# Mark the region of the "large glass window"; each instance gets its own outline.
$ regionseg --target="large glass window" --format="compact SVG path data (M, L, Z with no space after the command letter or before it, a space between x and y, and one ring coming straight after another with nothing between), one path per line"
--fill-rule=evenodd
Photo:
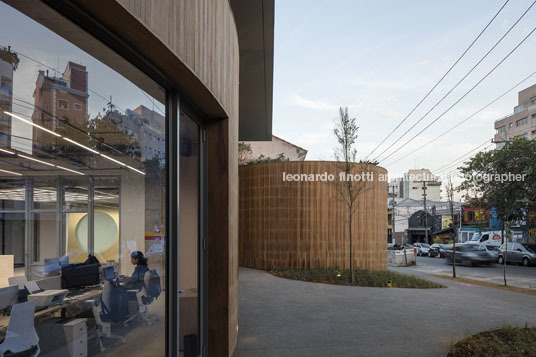
M87 355L112 356L118 355L154 356L165 355L166 207L166 150L165 91L149 79L144 84L137 75L135 85L113 69L26 16L0 1L0 260L13 262L13 272L2 273L35 282L45 292L31 291L29 295L21 294L21 300L35 301L35 324L42 356L72 356L73 343L87 346ZM189 292L185 296L197 298L197 258L184 257L191 273L181 286ZM8 306L0 315L0 337L15 316ZM198 320L193 319L188 334L198 334ZM193 237L198 233L194 223L186 232ZM191 238L190 253L198 249L195 238ZM192 198L191 204L196 205L198 200ZM197 301L191 305L199 310ZM200 142L193 138L193 146ZM194 149L190 155L199 155Z
M180 292L179 297L179 347L181 351L190 346L189 339L196 345L196 351L200 351L199 347L200 339L200 305L199 282L199 230L200 160L200 129L196 122L182 111L180 117L180 164L179 168L180 176L180 198L179 202L180 212L180 218L179 271ZM191 349L187 354L191 354Z

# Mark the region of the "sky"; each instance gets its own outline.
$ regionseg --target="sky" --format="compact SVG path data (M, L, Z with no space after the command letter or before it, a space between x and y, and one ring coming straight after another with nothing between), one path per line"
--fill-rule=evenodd
M308 150L307 160L332 160L336 141L333 133L334 123L339 114L339 107L348 107L350 116L355 117L359 128L359 137L356 146L359 159L364 159L411 111L467 48L502 6L506 0L438 1L371 1L275 0L275 23L273 133ZM396 144L379 157L379 165L388 169L390 175L398 176L414 168L427 168L440 175L439 168L478 147L490 149L495 145L484 144L494 136L494 121L513 112L519 91L536 83L535 75L462 125L425 147L410 155L414 150L480 109L535 71L536 32L477 87L429 128L392 156L387 156L437 118L489 72L526 36L532 31L536 22L536 4L472 73L414 128L400 139L403 134L422 117L468 72L532 4L532 0L511 0L462 59L442 82L408 119L368 159L373 159L392 144Z
M436 1L414 0L403 1L317 0L275 0L275 32L273 118L273 133L308 150L307 160L332 160L336 141L332 131L340 107L347 107L360 128L357 145L358 159L376 159L393 176L399 176L413 168L429 168L435 174L442 174L438 169L454 160L454 165L446 171L456 168L456 160L478 147L488 149L495 145L487 144L494 134L494 121L512 112L517 103L517 91L536 83L535 75L456 129L414 153L417 148L477 111L535 71L536 32L485 80L427 130L393 155L389 155L439 116L469 90L531 31L536 23L536 4L530 11L474 71L412 130L400 137L440 100L499 39L531 4L533 0L510 0L482 36L443 81L410 117L370 156L371 151L401 122L458 58L507 0ZM13 49L63 72L68 60L86 65L89 73L89 111L93 115L102 110L111 94L119 109L134 108L141 103L152 109L152 102L141 90L109 68L47 29L0 2L0 11L5 15L0 25L0 45L11 45ZM21 62L14 78L14 97L31 102L38 71L46 68L21 56ZM30 115L32 111L19 106L17 111ZM382 156L377 156L394 143Z
M60 77L69 61L84 65L88 72L88 85L89 89L88 110L89 117L94 117L105 108L111 95L112 101L118 110L134 109L141 104L158 112L163 112L165 105L156 101L150 96L112 69L48 29L22 14L4 3L0 2L0 13L2 17L0 24L0 46L4 47L11 46L12 50L25 55L19 56L20 62L13 76L13 111L22 114L26 118L31 117L33 111L32 106L18 101L22 100L29 103L34 103L33 95L39 70L49 70L49 75ZM32 136L31 126L17 120L12 120L12 134L28 138ZM13 139L14 148L32 153L27 139ZM53 72L49 67L54 69L60 73Z

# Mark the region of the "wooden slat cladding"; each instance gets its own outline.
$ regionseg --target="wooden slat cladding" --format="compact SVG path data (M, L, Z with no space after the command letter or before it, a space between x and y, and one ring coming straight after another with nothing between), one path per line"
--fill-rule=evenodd
M209 355L219 356L232 355L237 340L238 328L238 190L238 154L236 148L238 140L239 88L239 53L237 33L234 18L228 0L117 0L125 9L146 27L192 71L227 113L228 120L222 117L207 117L216 120L208 122L208 163L209 177L208 188L209 208L208 267L209 271L208 288L208 329ZM184 97L190 99L199 93L186 92ZM203 114L207 107L194 101ZM210 179L212 173L222 179Z
M321 174L325 172L333 174L337 181L340 170L335 162L310 161L296 162L265 163L239 167L239 265L258 269L291 268L349 267L348 210L332 182L314 181L283 182L283 173L292 174ZM369 164L366 169L374 174L374 180L367 183L366 189L359 196L357 209L354 214L353 234L354 262L356 267L377 270L387 270L386 236L387 232L387 181L380 181L380 175L386 175L387 171L383 168ZM365 167L360 164L354 164L355 172L361 172Z
M160 0L156 1L132 0L118 0L130 13L136 17L191 69L227 112L229 119L226 123L216 123L208 125L210 133L212 125L227 127L225 138L220 141L209 140L209 172L217 172L226 178L220 182L209 181L209 202L218 202L225 207L218 211L210 210L209 217L209 271L209 351L211 355L231 355L237 340L238 245L237 209L238 181L236 145L230 143L238 143L238 84L239 62L238 41L234 19L228 1L214 0ZM222 147L227 151L226 160L222 160L220 151ZM220 185L227 185L228 190L224 195ZM226 264L225 268L217 264ZM222 319L222 313L227 315ZM223 141L229 145L222 145Z
M238 118L238 68L239 58L237 33L233 15L228 1L216 0L115 0L142 23L188 67L214 96L227 112L230 118Z

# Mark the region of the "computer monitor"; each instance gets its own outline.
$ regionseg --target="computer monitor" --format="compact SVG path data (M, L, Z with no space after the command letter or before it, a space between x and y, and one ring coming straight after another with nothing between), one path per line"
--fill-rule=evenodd
M79 264L72 264L62 267L61 272L61 283L62 289L68 289L83 288L81 287L96 285L100 283L100 276L99 271L100 263L93 264L89 264L81 263Z
M104 275L105 280L107 281L111 281L115 279L115 274L113 266L111 266L103 269Z
M13 286L3 287L5 288L0 288L0 311L6 310L18 302L19 289L18 285L11 285Z

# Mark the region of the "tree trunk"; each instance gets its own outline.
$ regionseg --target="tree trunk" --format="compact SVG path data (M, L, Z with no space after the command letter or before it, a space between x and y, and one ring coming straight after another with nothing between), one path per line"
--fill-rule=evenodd
M508 236L504 237L505 245L505 252L503 262L504 266L503 268L503 272L504 286L507 286L506 271L506 265L508 250ZM503 224L503 236L505 232L507 236L508 234L509 228L509 224L506 225L506 232L504 229L504 221Z
M456 278L456 242L456 236L454 233L453 242L453 278ZM453 235L453 233L451 233L451 238ZM454 231L454 228L453 229Z
M352 210L350 207L349 220L349 241L350 255L349 253L350 259L350 279L352 285L354 282L354 276L353 257L353 247L352 240L353 242L352 235Z

